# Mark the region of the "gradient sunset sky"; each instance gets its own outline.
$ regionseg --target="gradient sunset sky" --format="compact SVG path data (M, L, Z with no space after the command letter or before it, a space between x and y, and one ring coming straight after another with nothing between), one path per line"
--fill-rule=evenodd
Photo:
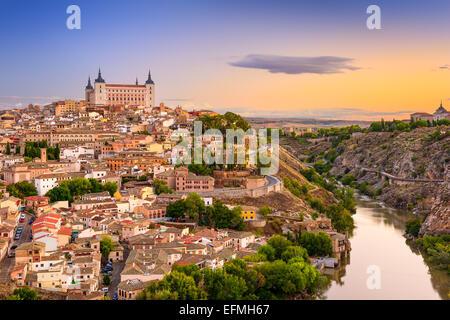
M182 105L188 109L206 108L221 112L234 111L246 116L296 117L350 119L409 118L409 113L417 111L434 112L442 99L445 108L450 109L450 2L445 0L411 1L325 1L183 0L146 1L142 0L47 1L0 0L1 69L0 82L0 108L36 103L41 105L64 98L84 99L84 89L88 76L95 80L99 66L107 83L134 83L136 78L144 83L149 67L156 85L156 103L163 102L170 106ZM66 25L66 9L71 3L81 7L81 30L67 30ZM382 30L367 30L367 6L375 4L381 7Z

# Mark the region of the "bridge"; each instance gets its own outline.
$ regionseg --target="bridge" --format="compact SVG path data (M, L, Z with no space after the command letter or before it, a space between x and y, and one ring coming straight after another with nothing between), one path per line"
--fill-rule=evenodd
M445 179L424 179L404 178L398 177L380 170L371 169L357 166L355 167L359 168L364 171L372 173L380 174L380 175L385 177L390 180L397 181L405 182L420 183L443 183Z

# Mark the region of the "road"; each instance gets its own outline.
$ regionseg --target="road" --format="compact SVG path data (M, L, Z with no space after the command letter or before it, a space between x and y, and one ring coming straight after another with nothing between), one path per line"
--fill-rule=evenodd
M277 184L280 183L281 183L281 181L278 177L269 175L267 176L266 177L267 183L264 187L272 186Z
M128 257L129 253L129 250L125 244L124 246L123 261L113 263L113 269L111 279L111 283L108 287L108 295L112 300L115 292L116 292L118 285L120 282L120 274L123 270L125 266L125 262Z
M15 263L15 258L9 258L8 253L0 263L0 283L9 283L9 274L11 269ZM25 214L25 221L17 226L22 226L23 230L21 236L19 240L13 240L11 246L15 245L18 246L23 243L30 242L31 227L29 224L29 220L31 217L27 214ZM14 236L17 229L17 227L14 232Z

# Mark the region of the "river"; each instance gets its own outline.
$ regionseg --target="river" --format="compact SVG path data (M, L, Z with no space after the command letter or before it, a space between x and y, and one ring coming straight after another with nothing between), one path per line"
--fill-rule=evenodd
M414 248L407 244L407 240L403 237L405 221L412 217L409 213L385 207L365 197L359 197L357 211L353 217L356 227L350 240L352 249L348 258L338 269L327 269L323 271L332 279L328 287L321 295L320 299L355 299L359 300L372 299L448 299L449 285L449 277L445 272L430 270L420 253Z

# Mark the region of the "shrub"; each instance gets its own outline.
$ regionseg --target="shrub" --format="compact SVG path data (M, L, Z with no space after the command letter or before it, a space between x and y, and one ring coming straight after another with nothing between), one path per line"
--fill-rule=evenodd
M421 219L417 218L413 219L411 219L407 221L405 225L406 229L406 233L411 235L415 237L417 237L419 233L421 226L422 222Z

